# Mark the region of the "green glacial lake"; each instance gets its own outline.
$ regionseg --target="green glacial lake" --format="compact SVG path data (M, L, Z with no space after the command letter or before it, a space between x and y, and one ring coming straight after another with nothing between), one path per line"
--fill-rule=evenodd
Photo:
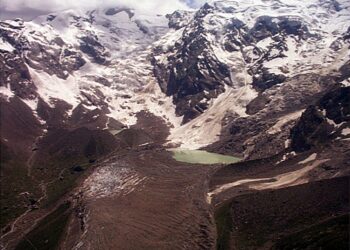
M212 153L202 150L197 150L175 149L170 149L170 150L173 154L173 158L178 161L181 162L189 163L194 164L228 164L234 163L240 161L240 159L235 157L220 154Z

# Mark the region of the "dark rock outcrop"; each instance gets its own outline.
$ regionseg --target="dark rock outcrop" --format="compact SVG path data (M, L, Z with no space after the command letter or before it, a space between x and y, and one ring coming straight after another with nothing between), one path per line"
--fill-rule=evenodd
M49 74L58 76L60 78L65 79L70 75L68 74L76 71L82 67L86 63L82 56L82 54L72 49L64 48L66 49L54 49L38 42L31 42L31 48L26 55L28 65L35 69L43 70ZM59 38L52 41L58 46L63 46L64 42Z
M84 53L91 57L94 61L95 62L99 64L107 64L108 62L107 58L109 57L109 54L104 47L98 40L97 36L93 35L89 35L91 36L84 36L80 38L81 41L80 46L80 50Z
M210 42L205 35L204 18L209 13L213 11L213 7L207 4L196 13L192 23L185 28L182 39L181 44L176 44L173 50L174 55L168 58L168 64L166 65L153 60L155 69L154 70L162 90L168 95L174 97L174 102L177 106L176 113L179 116L184 116L183 122L185 123L199 115L207 109L209 100L216 97L220 94L224 92L225 85L231 85L230 72L227 66L218 59L210 46ZM157 49L154 54L158 54Z
M271 37L277 34L288 35L294 35L299 37L305 39L310 35L306 26L302 21L294 17L290 17L284 16L285 17L280 17L260 16L257 20L254 26L250 31L250 34L258 40L258 41L268 37Z
M177 108L175 113L179 116L184 116L184 123L198 116L208 108L209 101L225 91L225 86L236 84L231 78L230 65L218 56L215 46L222 46L228 53L239 52L243 58L243 66L251 77L253 87L261 93L274 86L283 83L287 80L286 69L281 69L281 73L270 70L265 63L278 58L285 58L288 50L287 37L292 37L296 40L306 40L315 36L310 33L308 28L301 18L293 16L282 16L278 17L262 16L257 19L254 26L250 28L241 20L234 18L219 31L212 28L222 25L215 17L216 13L235 11L216 4L204 4L185 25L184 20L188 19L186 13L178 12L168 15L170 28L178 29L184 28L181 38L175 42L174 48L164 51L160 47L154 49L154 72L158 79L161 89L168 95L172 97ZM266 38L271 38L271 42L264 49L255 45ZM222 44L218 45L210 39L218 39L222 37ZM162 59L168 53L166 60L157 60L160 54ZM233 68L239 72L240 69Z
M0 36L14 48L15 52L11 54L22 55L20 59L34 69L42 70L51 75L55 75L60 78L65 79L69 76L69 74L81 68L85 63L81 53L75 50L72 46L68 46L58 35L46 43L44 43L38 39L38 41L30 41L18 31L24 29L19 21L18 26L12 26L7 23L0 23ZM43 34L36 34L36 30L31 34L40 36Z
M310 106L303 114L296 126L291 131L291 146L294 151L299 152L306 151L314 147L326 142L331 139L331 135L335 132L335 126L341 126L342 122L345 126L349 126L350 118L350 87L343 87L330 91L320 99L316 106Z
M176 11L171 14L166 15L166 16L169 20L169 24L168 22L169 27L177 30L181 28L182 28L188 24L189 20L192 16L192 12L188 11L183 11L177 10L179 11Z
M3 52L0 51L0 86L5 86L11 89L15 94L17 96L23 99L35 99L37 96L37 89L32 80L28 69L23 60L20 56L15 53Z
M114 8L110 8L105 11L105 14L109 16L112 16L122 12L124 12L128 14L129 18L131 18L135 15L133 11L129 8L121 7L116 7Z
M264 68L261 69L263 70L259 70L254 73L260 72L259 73L254 75L253 80L253 84L255 88L261 91L268 89L277 84L283 83L287 78L287 77L281 74L278 74L270 73Z

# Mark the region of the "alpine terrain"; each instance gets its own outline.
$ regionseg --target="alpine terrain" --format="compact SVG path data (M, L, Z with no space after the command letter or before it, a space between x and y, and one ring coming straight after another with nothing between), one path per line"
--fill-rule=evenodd
M119 5L88 10L69 9L37 17L30 21L18 19L0 20L1 177L1 249L349 249L350 179L350 0L224 0L208 2L198 9L179 10L166 15L154 14Z

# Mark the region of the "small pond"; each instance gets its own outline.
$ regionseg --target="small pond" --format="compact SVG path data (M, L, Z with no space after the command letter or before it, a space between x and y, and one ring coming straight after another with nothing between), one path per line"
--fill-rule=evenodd
M240 159L232 156L224 155L220 154L212 153L202 150L197 150L177 149L170 149L170 150L173 154L173 158L178 161L187 163L196 164L231 164L240 161Z

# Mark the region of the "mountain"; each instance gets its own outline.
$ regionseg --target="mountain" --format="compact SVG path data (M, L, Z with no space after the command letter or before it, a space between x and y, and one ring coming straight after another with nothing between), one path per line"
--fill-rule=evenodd
M169 249L175 248L210 249L223 246L241 249L246 230L235 231L228 221L242 223L256 220L256 212L251 206L246 217L236 214L250 203L266 213L278 213L266 207L272 199L276 207L285 207L280 197L302 197L292 202L292 207L298 207L313 194L308 190L315 190L315 199L325 192L324 183L330 183L343 198L350 164L350 132L350 3L345 0L272 0L230 1L210 1L197 10L179 10L164 16L118 6L87 11L66 10L37 17L30 22L19 19L0 21L1 175L1 225L2 231L1 246L6 249L29 249L32 241L36 249L59 246L64 249L95 248L110 249L117 245L122 247ZM176 162L168 151L169 147L184 150L205 150L242 158L241 162L225 166L219 164L197 168L187 163ZM296 225L282 232L286 240L303 230L311 234L314 226L330 218L332 198L327 194L318 214L313 210L307 211L316 218L308 224ZM254 249L270 242L280 247L285 243L272 235L262 234L261 241L247 241ZM343 219L346 201L342 199L334 214ZM255 235L265 228L267 221L257 223ZM297 219L307 210L304 206L302 211L290 216ZM62 228L60 232L51 229Z
M183 115L183 122L188 124L176 130L171 138L188 147L197 147L217 141L221 132L222 123L234 124L235 128L227 128L232 131L239 131L240 138L235 137L231 140L247 148L251 146L246 141L264 129L260 127L254 131L241 131L248 128L237 127L243 119L244 126L263 120L273 120L271 124L263 123L269 127L287 116L295 120L299 116L294 112L303 110L320 92L325 90L334 83L347 79L348 75L344 72L338 75L340 67L346 68L349 63L347 12L348 8L347 3L336 5L331 1L320 4L316 1L304 3L297 1L293 3L280 1L256 1L244 3L235 1L219 1L212 4L205 4L185 27L180 24L187 20L189 13L180 15L176 11L170 18L172 23L178 23L172 39L173 46L168 46L165 40L158 43L167 45L156 47L155 58L155 71L164 92L173 96L177 115ZM233 153L244 153L248 155L252 149L236 149ZM254 145L263 138L259 135L256 141L249 143ZM197 128L195 133L190 128ZM224 142L226 147L231 142ZM191 120L199 115L198 119Z

